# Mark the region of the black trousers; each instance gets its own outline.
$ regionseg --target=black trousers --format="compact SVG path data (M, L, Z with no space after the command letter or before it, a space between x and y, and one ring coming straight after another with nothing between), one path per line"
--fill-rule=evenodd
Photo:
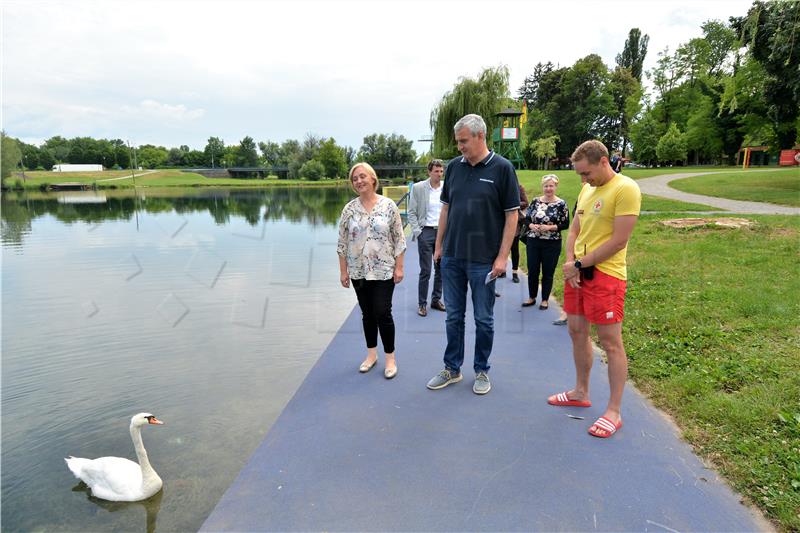
M392 299L395 286L393 279L385 280L350 279L356 293L360 308L362 312L362 322L367 348L377 348L377 340L379 331L385 353L395 353L395 326L392 315Z
M553 277L560 255L562 243L561 239L556 240L538 239L529 237L527 240L527 246L526 250L528 266L528 283L529 297L535 300L538 290L539 278L541 271L542 301L548 300L553 286Z
M519 235L517 234L512 242L511 249L512 270L518 270L520 261L519 241L520 243Z

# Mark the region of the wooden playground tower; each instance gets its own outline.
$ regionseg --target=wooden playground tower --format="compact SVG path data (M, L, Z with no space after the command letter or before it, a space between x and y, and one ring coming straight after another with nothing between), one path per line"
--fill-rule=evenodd
M493 130L492 138L494 151L509 160L517 170L524 168L524 161L521 155L520 144L520 117L523 113L514 109L508 108L497 113L495 116L500 118L500 125Z

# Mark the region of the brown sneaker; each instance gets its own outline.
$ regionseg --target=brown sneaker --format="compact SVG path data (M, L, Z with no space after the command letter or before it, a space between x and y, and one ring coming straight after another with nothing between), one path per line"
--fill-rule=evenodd
M442 302L437 300L437 301L432 302L430 307L433 309L438 310L443 312L447 311L445 306Z
M418 309L418 315L422 317L428 316L427 315L427 310L425 305L421 305Z

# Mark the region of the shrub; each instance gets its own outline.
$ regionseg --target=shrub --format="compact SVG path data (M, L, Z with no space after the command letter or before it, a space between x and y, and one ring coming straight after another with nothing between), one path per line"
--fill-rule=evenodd
M299 172L300 176L311 181L317 181L321 179L325 171L323 164L318 161L312 159L308 161L302 165Z

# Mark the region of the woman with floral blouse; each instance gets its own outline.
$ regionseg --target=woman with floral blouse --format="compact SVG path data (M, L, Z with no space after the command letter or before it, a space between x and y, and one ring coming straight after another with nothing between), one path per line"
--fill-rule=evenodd
M539 274L541 269L541 295L542 299L539 309L547 309L549 305L549 298L553 283L553 278L560 254L562 245L561 232L569 227L569 212L565 201L555 195L559 180L555 174L549 174L542 177L542 185L543 195L535 198L530 203L526 213L525 222L527 226L526 236L527 240L526 245L528 269L528 282L529 298L521 304L524 308L535 304L539 280Z
M377 193L378 179L372 166L363 162L354 164L349 173L352 188L359 196L346 204L341 214L337 250L340 268L340 280L343 287L348 288L352 282L362 313L362 321L367 348L367 358L360 364L359 371L365 374L377 364L377 341L379 332L386 357L385 378L392 379L397 373L395 354L395 327L392 315L392 298L395 284L403 280L403 259L406 243L399 211L394 201Z

